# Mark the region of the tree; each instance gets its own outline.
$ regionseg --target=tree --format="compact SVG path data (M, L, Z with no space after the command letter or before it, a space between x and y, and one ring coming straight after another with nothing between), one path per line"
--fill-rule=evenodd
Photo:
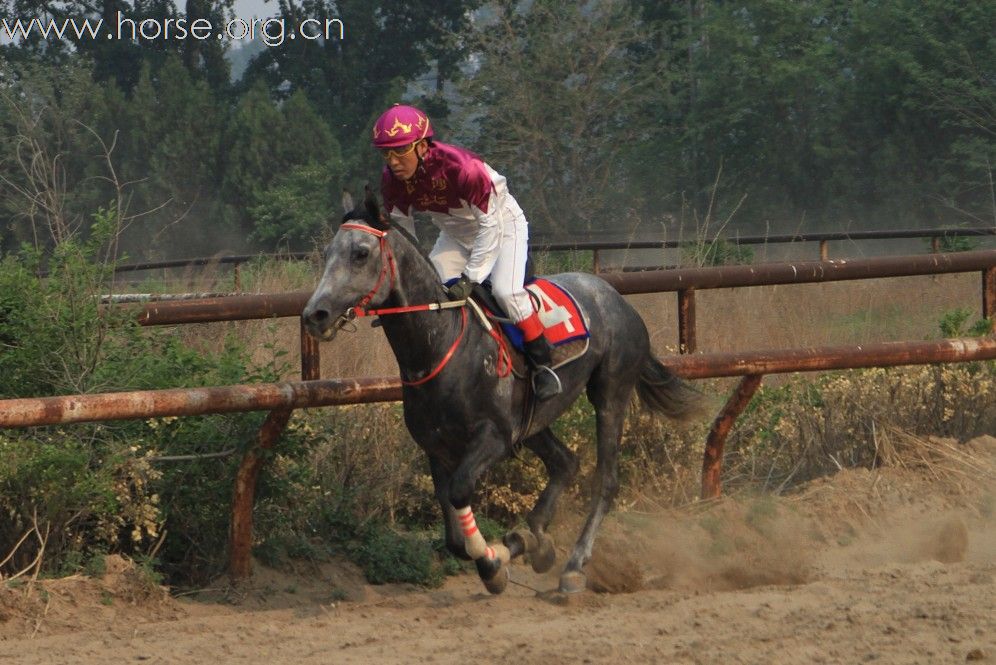
M314 247L336 212L335 200L342 187L343 165L338 144L315 110L302 92L296 92L281 106L282 124L280 131L283 140L281 145L288 150L282 156L284 162L267 188L256 193L249 211L253 227L253 237L264 242L281 242L301 249Z
M939 1L890 0L883 2L863 2L854 8L853 28L846 46L849 68L847 133L860 150L860 160L856 166L868 174L865 199L887 209L909 208L926 221L996 221L996 203L993 196L993 165L996 160L996 42L991 26L996 19L996 4L989 2L955 4Z
M643 121L642 114L656 100L668 100L668 74L665 61L639 47L653 36L629 5L621 0L599 0L584 5L538 0L527 5L511 2L497 3L495 16L477 26L473 48L482 64L461 88L471 103L465 111L474 121L462 130L466 143L483 152L488 162L509 178L510 185L534 224L557 230L590 229L610 215L618 218L617 204L627 199L628 187L621 162L631 144L652 137L657 129Z
M0 216L5 222L0 230L0 239L17 242L30 242L40 249L68 239L78 233L94 210L106 203L114 194L105 172L103 137L95 129L106 114L105 86L92 80L89 69L76 62L57 70L45 65L22 63L15 66L0 60L0 165Z
M698 54L693 70L698 81L696 97L690 105L683 145L700 147L695 196L701 201L705 194L701 183L710 182L722 163L723 185L734 192L749 192L753 212L763 215L773 211L822 210L828 203L830 192L826 186L832 178L833 165L847 158L837 137L841 72L835 31L841 27L829 3L822 0L758 0L743 6L721 5L711 7L701 26L708 39L709 51Z
M181 51L183 63L188 71L201 77L215 90L227 90L229 83L230 67L224 56L228 48L226 40L216 38L221 32L226 16L232 9L235 0L186 0L185 9L185 17L191 25L195 20L208 20L214 29L205 39L181 39L179 47Z
M241 100L229 127L228 151L225 170L224 195L226 200L237 207L241 226L260 240L289 239L295 241L310 239L327 220L332 208L333 192L339 191L342 168L339 148L331 132L302 92L295 93L283 105L273 101L262 84L257 84Z
M762 228L844 223L857 218L863 226L892 225L900 217L932 224L960 219L983 220L993 216L992 164L994 159L994 40L989 27L996 18L996 3L960 4L906 0L753 0L744 3L690 2L685 16L661 4L635 1L669 44L675 103L658 105L653 113L662 129L632 152L635 169L661 155L667 156L660 177L701 209L712 202L711 184L721 169L720 197L731 207L745 193L750 196L737 219ZM643 190L660 191L658 181Z
M299 4L289 0L279 0L279 11L287 26L294 26L309 18L323 23L327 18L339 18L347 30L341 40L337 35L321 40L286 39L280 47L267 48L251 64L244 78L244 86L249 87L262 80L274 98L283 99L298 91L302 91L321 115L343 149L345 158L354 170L368 170L373 166L368 134L374 118L389 103L399 101L404 84L429 71L437 63L437 78L454 75L463 50L462 34L467 33L469 13L481 0L411 0L407 2L384 0L304 0Z

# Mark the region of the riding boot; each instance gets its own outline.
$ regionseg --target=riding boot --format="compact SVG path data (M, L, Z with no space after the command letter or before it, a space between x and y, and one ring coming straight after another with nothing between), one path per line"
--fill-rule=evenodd
M551 367L552 363L551 356L552 348L545 336L541 334L533 340L524 342L525 353L533 367L532 379L534 392L539 401L544 401L562 392L562 384L556 373Z

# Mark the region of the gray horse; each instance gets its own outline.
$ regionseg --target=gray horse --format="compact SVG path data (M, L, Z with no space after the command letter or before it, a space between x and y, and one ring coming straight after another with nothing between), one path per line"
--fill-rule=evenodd
M670 417L682 420L699 412L700 394L662 365L651 352L647 330L638 313L607 283L591 274L567 273L547 277L570 292L587 316L592 335L586 354L557 370L563 385L563 394L533 405L529 383L499 371L499 348L492 336L464 308L383 315L382 326L401 370L405 422L414 440L426 452L437 499L445 517L446 546L457 557L474 560L485 586L494 594L505 590L509 559L527 553L536 572L544 572L554 565L556 554L547 530L561 492L570 485L578 470L577 457L550 430L551 423L585 391L596 412L597 462L590 512L560 578L561 592L583 591L587 581L581 569L590 559L596 532L618 492L618 453L625 414L635 388L645 406ZM324 253L324 274L302 314L308 330L314 337L328 341L345 324L353 307L401 307L446 301L446 294L433 267L402 230L386 226L375 199L369 196L363 207L348 214ZM508 532L501 543L483 544L470 508L477 480L493 464L510 456L518 443L534 452L544 464L550 480L527 518L529 530Z

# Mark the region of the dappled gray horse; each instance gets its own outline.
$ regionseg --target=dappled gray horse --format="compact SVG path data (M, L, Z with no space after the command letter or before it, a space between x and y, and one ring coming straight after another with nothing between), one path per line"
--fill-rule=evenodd
M591 556L595 534L618 492L618 452L626 409L635 388L645 406L676 419L695 413L700 394L664 367L651 353L646 326L635 310L607 283L591 274L567 273L547 278L568 290L586 314L592 335L587 353L557 370L564 388L561 395L527 408L532 396L528 382L500 371L499 345L466 308L382 315L382 326L399 365L402 380L405 422L413 438L427 453L436 496L445 517L446 546L457 557L474 560L481 578L490 592L499 594L507 585L509 559L527 553L534 569L542 573L554 565L556 554L547 530L560 494L572 481L578 469L577 457L550 430L551 423L585 391L596 412L597 462L589 514L560 578L560 591L583 591L586 581L582 569ZM446 301L446 294L432 265L400 229L391 230L383 221L376 201L369 196L363 208L348 214L324 253L324 274L302 314L311 335L330 341L355 307L407 307ZM533 451L544 463L550 480L526 520L531 530L508 532L501 543L486 543L476 526L470 502L480 475L494 463L510 456L518 443Z

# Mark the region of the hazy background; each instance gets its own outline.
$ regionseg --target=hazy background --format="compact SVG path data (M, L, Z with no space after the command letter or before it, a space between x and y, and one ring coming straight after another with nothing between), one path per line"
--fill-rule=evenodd
M263 17L276 15L279 9L275 1L265 2L262 0L236 0L234 7L235 15L244 17L255 16Z
M290 29L306 18L340 18L345 24L344 40L289 40L277 47L218 40L143 41L42 37L0 44L0 251L13 251L26 242L45 253L66 237L87 237L96 222L119 228L111 253L137 259L312 248L340 213L344 188L358 196L366 182L376 184L381 165L368 140L369 127L382 109L399 100L419 105L430 114L441 139L467 145L505 175L538 237L691 238L808 231L995 226L996 98L996 0L957 5L939 0L803 0L706 1L596 0L580 5L542 0L516 2L308 0L294 5L248 0L163 0L44 3L26 0L0 0L0 16L56 20L122 13L135 20L253 18L280 14Z

